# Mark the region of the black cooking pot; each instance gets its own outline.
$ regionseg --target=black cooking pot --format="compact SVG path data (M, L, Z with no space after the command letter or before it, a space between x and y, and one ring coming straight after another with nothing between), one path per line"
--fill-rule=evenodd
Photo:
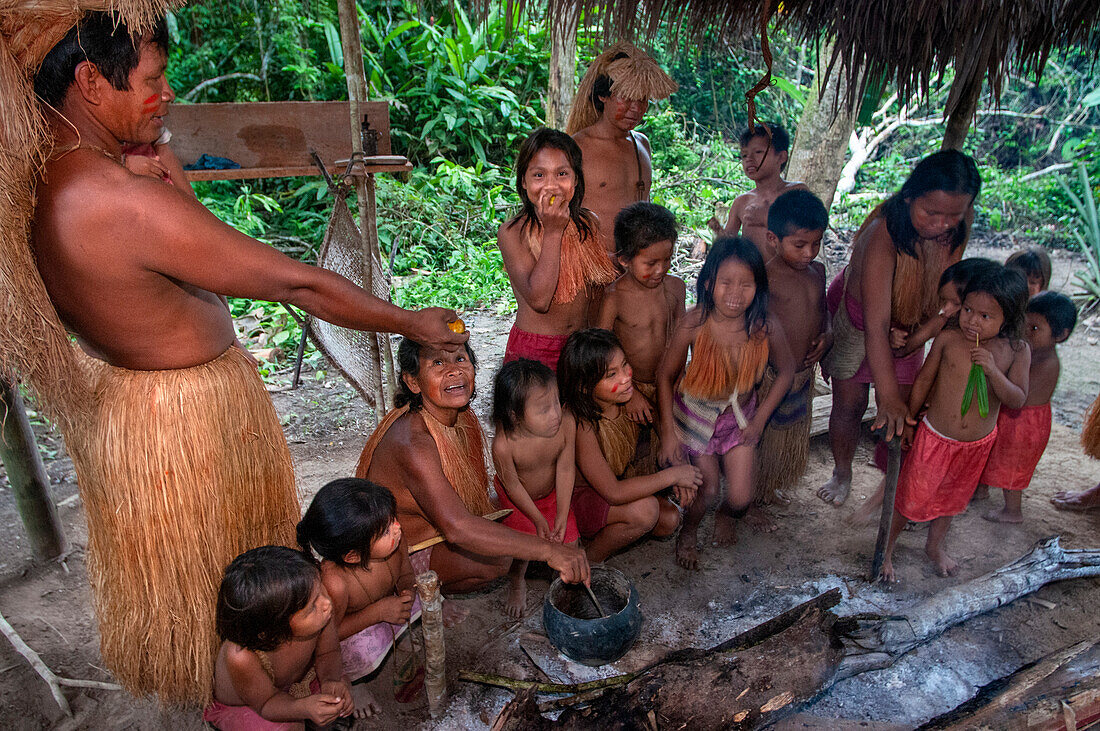
M621 658L633 645L640 633L643 618L639 604L639 596L633 584L619 570L594 564L591 568L591 588L608 616L602 618L582 585L563 583L560 578L555 579L545 597L543 613L544 629L550 642L571 660L590 666L601 666Z

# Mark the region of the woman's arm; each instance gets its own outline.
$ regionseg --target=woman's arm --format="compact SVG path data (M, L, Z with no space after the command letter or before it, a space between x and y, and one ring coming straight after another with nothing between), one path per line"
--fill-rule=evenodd
M880 220L870 228L860 270L860 293L864 319L864 334L867 360L871 370L874 383L878 410L873 428L885 427L887 440L901 434L910 415L901 395L889 342L892 305L892 290L897 254L884 222Z
M577 548L549 542L532 535L524 534L469 512L445 476L435 443L418 415L412 414L407 436L398 438L394 444L395 461L405 476L405 484L432 526L441 532L447 542L474 553L487 556L509 556L523 560L543 561L561 573L563 580L570 583L585 582L589 580L589 568L584 553Z

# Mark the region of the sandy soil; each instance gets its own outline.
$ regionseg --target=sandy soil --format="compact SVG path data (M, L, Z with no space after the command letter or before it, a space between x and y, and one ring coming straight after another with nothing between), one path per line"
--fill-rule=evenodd
M1083 410L1100 389L1098 332L1082 327L1061 350L1064 375L1054 402L1056 427L1024 503L1026 522L1021 526L996 525L979 518L988 503L976 505L956 520L947 545L963 565L958 578L937 578L923 557L923 528L902 535L897 560L902 584L887 589L863 581L873 547L874 528L849 529L841 520L869 496L880 474L867 465L869 442L858 453L855 485L849 504L839 509L823 504L812 494L832 469L827 447L821 439L813 443L809 468L791 506L775 513L781 528L768 536L742 530L739 544L727 550L706 546L699 572L683 572L673 563L671 543L647 542L609 561L637 583L646 619L640 644L623 662L670 647L710 646L820 592L838 586L845 596L840 612L895 612L930 594L1011 561L1042 537L1060 533L1067 548L1100 546L1100 516L1056 512L1046 500L1055 490L1087 488L1100 480L1100 464L1082 456L1077 440ZM977 687L1051 651L1100 632L1100 582L1087 580L1048 586L1033 596L1054 608L1025 599L956 628L884 670L845 680L805 711L809 716L911 726L969 699ZM63 522L73 548L64 563L34 563L5 478L0 487L0 519L7 528L0 535L0 611L54 672L69 677L110 681L101 666L84 565L85 526L71 465L55 433L41 429L39 436ZM295 391L275 387L272 394L291 445L305 501L329 479L351 473L373 416L337 374L307 370L303 386ZM75 719L63 718L45 685L5 641L0 641L0 711L9 729L71 728L200 729L198 713L159 709L154 702L115 691L69 691ZM525 634L541 632L541 601L550 577L542 574L530 581L528 615L518 623L503 616L503 590L456 600L471 611L467 621L447 633L449 674L465 668L540 678L540 671L518 645ZM484 728L510 696L500 691L452 683L454 696L445 719L433 725L423 707L398 706L392 699L392 666L386 663L369 685L384 707L383 719L364 727ZM476 408L483 419L488 407L489 377L499 363L509 323L484 313L466 315L482 365ZM1077 262L1071 256L1055 255L1055 287L1064 286ZM975 246L970 252L1003 259L1005 250Z

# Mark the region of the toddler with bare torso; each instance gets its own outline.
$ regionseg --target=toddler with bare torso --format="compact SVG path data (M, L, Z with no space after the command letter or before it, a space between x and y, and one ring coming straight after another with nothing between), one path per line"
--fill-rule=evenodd
M491 448L496 469L495 486L502 507L514 510L503 520L504 524L520 532L561 543L576 544L579 534L571 503L575 474L575 423L572 415L562 410L555 375L545 364L527 358L503 364L495 379L493 413L496 429ZM510 586L505 613L514 618L522 617L526 606L526 571L529 561L513 558L509 574Z

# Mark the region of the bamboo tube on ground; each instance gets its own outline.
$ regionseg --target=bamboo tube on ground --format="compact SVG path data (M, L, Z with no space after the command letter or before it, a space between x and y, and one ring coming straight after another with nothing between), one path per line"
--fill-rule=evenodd
M439 718L443 712L447 698L445 652L442 612L442 598L439 579L434 571L429 570L417 576L416 585L422 608L422 624L425 641L425 683L430 713L433 718Z

